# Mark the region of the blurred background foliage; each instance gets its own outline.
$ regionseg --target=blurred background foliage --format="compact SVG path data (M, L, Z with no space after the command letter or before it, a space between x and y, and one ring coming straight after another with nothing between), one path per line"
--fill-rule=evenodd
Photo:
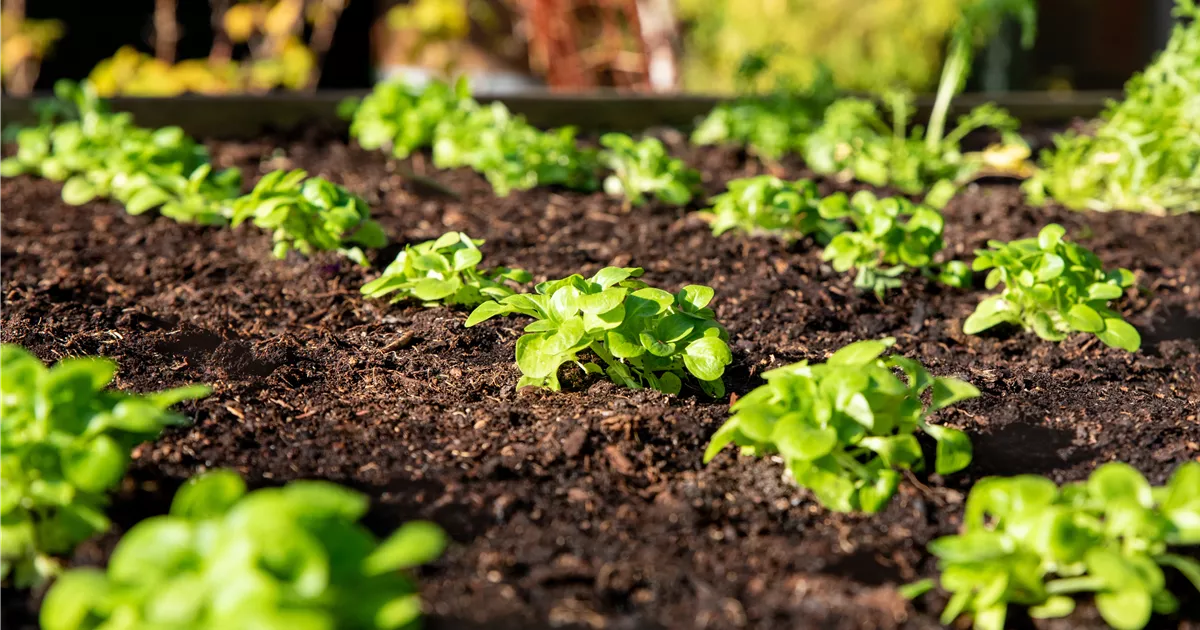
M963 0L678 0L684 40L682 64L684 89L703 91L729 91L735 88L735 70L746 55L766 50L772 53L770 66L759 76L757 89L769 89L781 80L784 84L808 85L821 62L828 66L837 85L843 89L871 91L889 88L927 89L937 81L947 33L957 18Z

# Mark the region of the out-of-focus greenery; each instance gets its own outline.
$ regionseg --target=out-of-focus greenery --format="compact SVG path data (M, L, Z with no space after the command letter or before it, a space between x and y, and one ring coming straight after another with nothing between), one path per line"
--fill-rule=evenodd
M737 66L746 55L766 49L776 49L769 70L758 77L759 87L769 87L781 79L806 84L814 76L818 62L828 65L839 87L854 90L876 90L891 86L920 90L932 86L937 79L946 35L957 20L964 0L679 0L678 14L686 30L683 63L684 88L696 91L730 91L734 86Z

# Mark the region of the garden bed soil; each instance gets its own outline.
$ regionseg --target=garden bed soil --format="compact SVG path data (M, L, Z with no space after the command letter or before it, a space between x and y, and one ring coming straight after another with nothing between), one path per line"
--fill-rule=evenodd
M101 565L121 533L144 517L163 512L181 480L208 468L232 467L260 486L307 478L329 479L361 489L374 500L367 524L381 534L412 518L429 518L443 525L455 541L443 558L419 572L432 628L934 628L945 596L929 595L909 604L894 587L936 573L926 542L956 530L970 485L986 475L1041 474L1060 482L1084 479L1100 462L1127 461L1161 484L1176 467L1200 454L1200 216L1161 217L1029 207L1011 182L984 182L960 194L946 209L947 254L964 259L988 240L1033 236L1045 223L1058 222L1111 266L1134 269L1142 290L1117 304L1143 335L1142 351L1129 355L1081 334L1057 345L1013 329L965 337L960 325L986 291L949 289L914 277L884 302L854 290L851 275L832 272L811 242L712 235L688 210L651 205L625 212L617 199L543 189L496 199L482 179L467 171L435 171L421 155L402 163L311 133L308 138L209 143L218 166L242 166L249 180L276 168L302 167L364 196L395 243L416 242L456 229L484 239L485 264L529 268L539 280L616 265L646 267L645 281L672 291L692 282L714 286L716 318L729 329L735 359L725 378L732 397L747 394L764 370L803 359L820 360L847 342L891 335L899 353L922 360L933 373L967 379L983 396L940 413L936 420L965 429L974 440L975 462L958 475L911 474L887 509L878 515L833 515L784 479L778 461L739 457L729 448L707 467L700 463L708 439L727 416L729 400L712 401L689 391L677 397L571 376L563 393L515 389L514 343L526 319L502 318L465 330L466 311L365 301L357 291L373 275L334 255L274 260L269 235L248 225L235 229L194 227L151 216L129 216L113 203L65 206L57 183L24 178L3 180L3 341L22 344L46 361L99 353L119 362L118 387L149 391L196 381L214 385L213 396L180 406L195 422L137 450L129 477L112 504L115 531L78 548L72 563ZM716 193L727 179L764 172L758 162L734 151L678 147ZM4 591L4 627L32 627L38 594ZM1154 626L1200 628L1200 596L1177 584L1184 611ZM1093 606L1085 605L1069 618L1042 627L1103 627ZM458 193L457 199L404 176L406 169L431 177ZM809 174L795 163L775 168L788 178ZM378 269L400 250L395 246L375 254ZM823 180L823 192L847 186ZM1014 609L1012 624L1028 625Z

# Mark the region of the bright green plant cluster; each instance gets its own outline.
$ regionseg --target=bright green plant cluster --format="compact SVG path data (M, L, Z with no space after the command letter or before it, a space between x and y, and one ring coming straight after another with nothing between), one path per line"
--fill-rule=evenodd
M392 295L392 303L407 300L417 300L428 306L442 304L474 307L486 301L503 299L515 293L504 282L527 283L533 278L526 271L501 267L490 270L476 269L484 256L478 247L485 242L458 232L449 232L436 239L405 247L379 277L363 286L360 293L372 299Z
M134 446L156 437L166 427L188 423L187 419L167 410L174 403L206 396L210 390L203 386L183 387L145 395L132 395L104 389L113 380L116 364L101 358L66 358L50 368L17 345L0 345L0 474L0 577L9 578L19 587L38 586L60 570L53 556L68 554L79 543L110 528L103 510L109 493L123 478Z
M370 211L365 201L340 186L318 177L309 178L304 170L297 169L292 171L274 171L263 177L250 193L237 199L233 204L232 220L235 227L250 218L257 227L273 231L274 255L282 260L294 248L306 256L316 251L337 251L364 266L370 266L362 250L354 245L377 248L387 244L387 237L378 223L370 219Z
M979 630L1003 630L1009 604L1029 606L1033 618L1061 618L1073 612L1076 594L1092 593L1103 620L1117 630L1137 630L1147 625L1153 613L1170 614L1179 607L1179 600L1167 589L1163 567L1175 568L1200 591L1200 561L1168 552L1168 546L1200 545L1200 463L1188 462L1178 469L1165 487L1152 487L1138 471L1123 463L1110 463L1097 468L1087 480L1058 487L1050 480L1032 475L980 480L970 492L960 534L936 539L928 547L939 559L941 586L953 594L941 618L948 626L961 614L970 615ZM926 582L910 590L914 594L932 585Z
M541 131L528 124L523 117L514 115L501 103L496 102L484 107L470 100L467 105L441 123L436 132L433 147L433 161L438 168L468 167L484 175L497 194L503 196L514 190L525 190L539 186L557 185L570 189L589 191L598 189L598 164L595 150L582 148L576 143L574 127L565 127L549 131Z
M213 173L206 149L174 126L153 130L135 126L129 113L111 113L89 85L60 81L56 86L57 102L38 126L16 131L17 154L0 162L0 174L6 177L28 174L63 182L62 197L69 204L80 205L96 198L113 198L124 204L128 212L136 215L159 207L162 214L177 221L220 225L228 220L227 202L240 192L240 172L235 168Z
M991 289L1002 283L1005 287L1000 294L984 299L964 323L964 334L975 334L1002 323L1019 325L1049 341L1061 341L1073 332L1093 333L1107 345L1133 352L1140 348L1140 336L1135 328L1124 321L1118 313L1108 307L1109 301L1120 298L1135 281L1133 274L1125 268L1105 272L1099 259L1090 251L1064 239L1065 229L1056 223L1042 229L1037 238L1021 239L1006 243L990 241L988 250L978 250L972 266L977 271L990 270L986 280L986 288Z
M377 84L371 93L359 101L352 99L343 102L340 109L343 116L351 119L350 134L364 148L370 150L387 150L399 158L404 158L416 151L433 146L439 123L466 109L471 101L466 82L461 81L452 86L445 82L433 81L420 92L401 82L385 82Z
M931 137L920 125L908 131L911 102L906 94L890 94L887 98L892 117L890 126L884 119L876 103L867 99L847 98L836 101L826 111L824 121L806 140L804 153L807 165L819 174L837 174L878 186L893 186L908 194L927 193L926 203L940 208L952 197L956 189L984 165L982 155L962 153L960 143L969 133L984 128L993 128L1001 132L1007 145L1025 146L1023 140L1015 133L1019 125L1017 120L993 104L981 105L959 119L958 125L935 142L928 142Z
M169 515L153 517L137 524L118 542L106 569L82 568L66 572L48 592L39 617L44 630L97 630L109 628L166 628L189 630L220 628L277 628L383 630L414 627L420 618L421 606L414 579L402 572L438 558L445 545L445 536L435 524L419 521L408 523L381 542L357 521L368 511L365 495L326 481L294 481L281 488L267 488L247 493L243 480L234 472L220 469L189 480L175 496Z
M915 434L920 431L937 441L935 472L946 475L967 467L973 454L968 436L957 429L928 423L929 415L960 401L980 396L978 390L967 382L947 377L933 377L918 361L900 356L881 356L895 343L893 338L855 342L835 352L825 363L811 365L806 361L764 372L765 383L731 405L732 416L714 435L704 455L705 464L732 442L745 453L758 456L779 454L797 483L811 490L819 501L831 510L877 512L889 502L899 484L901 469L922 469L925 459ZM923 393L932 389L929 405L923 402ZM907 379L902 381L894 371L899 369Z
M963 288L970 283L970 270L961 261L953 261L940 266L934 263L934 256L943 249L943 218L938 211L900 197L876 198L871 192L861 191L849 198L843 193L837 193L820 201L820 215L826 219L849 218L856 229L837 234L824 250L823 256L839 273L858 268L854 286L864 290L871 290L881 297L887 290L901 286L900 275L912 268L951 286Z
M731 180L726 192L711 198L712 207L704 214L711 223L713 235L719 235L731 230L752 234L767 233L790 241L812 234L823 244L845 228L840 221L823 218L819 212L821 199L815 183L810 180L787 181L769 175Z
M835 99L836 93L831 74L824 67L806 89L797 89L782 85L764 97L743 97L719 104L698 124L691 136L691 142L700 145L721 145L746 147L750 153L769 161L777 161L786 154L801 151L808 134L819 125L826 109ZM750 83L756 77L748 76L743 82Z
M700 189L700 175L681 160L670 156L662 142L656 138L646 137L637 142L626 134L608 133L600 137L600 143L607 149L601 153L600 158L604 165L613 172L604 179L604 191L611 196L624 196L631 205L641 205L648 194L663 203L674 205L686 205Z
M575 139L575 129L568 127L543 132L528 124L523 117L512 114L502 103L481 104L472 99L464 79L453 85L435 80L420 88L397 82L381 83L360 103L350 99L342 104L341 113L351 119L351 135L366 149L386 149L402 159L417 150L432 149L434 164L440 168L468 167L483 175L498 195L504 196L513 190L525 190L538 186L556 185L571 189L590 191L598 188L598 162L596 152L579 146Z
M559 390L558 368L572 361L587 373L605 373L613 382L633 389L647 387L668 393L680 393L684 379L691 375L705 393L715 398L725 395L722 374L732 359L726 330L714 320L714 312L707 306L715 294L710 287L690 284L674 295L635 279L643 274L642 268L606 267L588 279L576 274L563 279L538 283L535 294L518 294L500 300L481 303L465 322L468 328L497 315L517 313L535 318L516 343L516 362L523 375L517 387L533 386ZM587 350L601 360L604 367L592 361L582 362L579 355Z
M1177 0L1175 13L1178 18L1166 47L1144 71L1130 79L1125 88L1125 99L1109 105L1093 131L1083 134L1071 131L1055 137L1055 148L1044 151L1040 157L1041 170L1026 185L1032 201L1041 204L1048 196L1073 209L1142 211L1158 214L1170 212L1200 212L1200 115L1196 105L1200 100L1200 7L1192 0Z

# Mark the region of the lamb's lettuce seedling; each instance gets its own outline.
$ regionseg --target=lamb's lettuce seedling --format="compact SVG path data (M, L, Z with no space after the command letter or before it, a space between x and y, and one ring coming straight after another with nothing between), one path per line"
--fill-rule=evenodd
M233 227L249 219L258 227L273 231L274 255L282 260L292 248L307 256L317 251L337 251L364 266L370 266L362 250L354 244L376 249L387 244L387 238L379 224L370 218L370 211L365 201L340 186L318 177L309 178L304 170L297 169L290 171L275 171L264 176L250 193L239 198L233 204Z
M824 243L845 228L842 222L823 218L819 213L820 196L815 183L810 180L785 181L769 175L730 180L727 191L712 198L713 207L703 215L710 221L714 236L733 230L754 234L764 233L778 236L788 242L813 233L818 241Z
M478 247L485 242L458 232L449 232L436 239L405 247L379 277L363 286L360 292L367 297L376 298L392 295L392 303L410 299L419 301L428 307L439 304L468 306L473 307L490 300L499 300L515 294L504 282L527 283L533 278L526 271L501 267L490 270L476 269L484 256Z
M819 207L820 215L826 219L849 218L856 229L837 234L823 252L824 260L830 261L835 270L842 272L857 268L855 287L864 290L871 290L881 297L888 290L901 286L900 275L911 268L951 286L964 287L970 283L970 270L959 260L940 265L933 263L934 256L943 249L943 218L937 210L897 197L877 198L869 191L861 191L849 198L843 193L837 193L822 200Z
M1034 475L984 479L974 485L968 498L961 533L933 540L928 549L939 558L942 587L953 594L940 620L949 626L962 614L970 615L978 630L1003 630L1009 604L1029 606L1033 618L1062 618L1075 610L1074 594L1093 593L1100 615L1113 629L1130 630L1145 628L1153 613L1170 614L1179 607L1179 601L1167 588L1163 567L1174 568L1200 590L1200 561L1169 552L1169 546L1200 545L1200 462L1182 464L1165 487L1152 487L1138 471L1124 463L1108 463L1097 468L1087 480L1058 487L1050 480Z
M152 130L135 126L129 114L109 112L105 102L97 98L91 85L60 82L56 85L57 103L39 126L19 130L16 135L18 153L0 164L0 175L32 174L63 182L62 197L68 204L79 205L100 198L113 198L123 203L130 214L140 214L159 207L162 214L177 221L220 225L228 220L230 201L240 193L240 172L235 168L213 173L206 148L175 126Z
M840 175L844 179L855 179L877 186L894 186L907 194L927 193L925 203L935 207L943 207L960 187L985 164L985 153L963 153L960 148L961 141L970 133L983 128L1000 130L1006 146L1027 146L1016 132L1019 126L1018 120L993 104L981 105L959 119L958 126L932 145L919 125L908 132L909 114L912 107L909 95L891 93L886 98L892 117L890 126L884 119L874 101L856 98L839 99L828 108L822 124L805 141L805 159L810 168L819 173Z
M604 181L605 192L612 196L624 196L631 205L641 205L649 194L665 204L686 205L700 189L700 174L679 159L670 157L662 142L656 138L646 137L637 142L626 134L608 133L601 137L600 142L606 149L601 152L600 159L613 172Z
M1093 333L1107 345L1134 353L1140 346L1140 336L1136 329L1121 318L1120 314L1108 307L1110 301L1120 298L1126 288L1134 285L1135 278L1128 268L1105 272L1099 259L1091 251L1064 239L1065 229L1057 224L1050 224L1041 230L1037 238L1015 240L1008 243L989 241L989 250L978 250L972 266L975 271L991 270L986 278L986 288L991 289L1002 283L1005 287L1000 294L984 299L964 323L963 333L975 334L1002 323L1014 324L1033 331L1041 338L1059 342L1073 332Z
M83 628L170 628L180 630L223 628L280 628L374 630L412 628L419 622L421 607L415 581L406 571L438 558L445 547L445 536L439 527L423 520L407 523L382 542L358 522L369 507L367 496L325 481L294 481L283 487L246 492L244 481L234 471L218 470L189 480L176 494L168 515L153 517L135 525L117 544L106 571L89 567L67 571L48 592L39 617L44 630L77 630Z
M707 464L727 445L736 444L743 452L757 456L779 454L797 483L811 490L820 502L831 510L876 512L885 507L899 485L901 469L922 469L925 459L915 434L920 431L937 440L935 472L944 475L959 471L969 464L973 453L968 435L956 429L927 422L932 413L980 394L971 384L950 377L932 377L919 361L899 356L882 356L895 342L894 338L855 342L835 352L825 363L810 364L806 361L764 372L765 383L732 404L730 419L714 434L703 458ZM929 405L922 401L925 391L932 390ZM906 376L904 381L895 374L898 369Z
M1200 212L1200 115L1195 104L1200 102L1200 6L1192 0L1177 0L1174 12L1178 18L1166 47L1149 66L1126 83L1124 100L1111 102L1091 130L1080 134L1071 130L1054 138L1054 148L1041 152L1041 168L1026 185L1031 201L1038 205L1050 197L1073 209L1142 211L1157 214L1169 212Z
M390 150L397 158L405 158L415 151L432 147L435 139L435 133L441 121L454 117L457 113L474 106L464 77L453 85L439 81L432 81L420 88L401 82L385 82L377 84L369 95L362 99L361 103L352 100L342 103L342 112L351 118L350 135L366 150Z
M38 586L61 570L54 556L68 555L77 544L110 528L104 512L108 493L117 487L125 473L134 446L157 437L164 428L188 423L187 418L167 410L172 404L205 396L211 391L205 386L184 387L143 395L128 394L105 389L115 376L116 364L104 358L65 358L50 368L17 345L0 345L0 512L0 577L10 578L17 587Z
M697 126L691 136L691 143L699 145L726 145L746 147L750 152L768 161L777 161L786 154L802 149L805 138L820 122L826 108L836 99L836 88L827 67L821 66L817 75L809 86L799 89L795 86L781 85L765 96L750 95L718 104Z
M728 334L707 306L715 294L710 287L690 284L674 295L635 279L643 274L642 268L606 267L587 280L578 274L536 285L536 294L517 294L495 302L483 302L469 317L465 325L471 327L494 316L518 313L535 318L516 343L516 362L523 375L517 387L532 386L560 390L558 371L563 364L573 362L587 373L605 373L613 382L633 389L647 387L668 393L680 393L684 378L694 377L704 392L713 397L724 396L723 372L733 358L727 344ZM581 359L580 354L590 350L605 366Z

